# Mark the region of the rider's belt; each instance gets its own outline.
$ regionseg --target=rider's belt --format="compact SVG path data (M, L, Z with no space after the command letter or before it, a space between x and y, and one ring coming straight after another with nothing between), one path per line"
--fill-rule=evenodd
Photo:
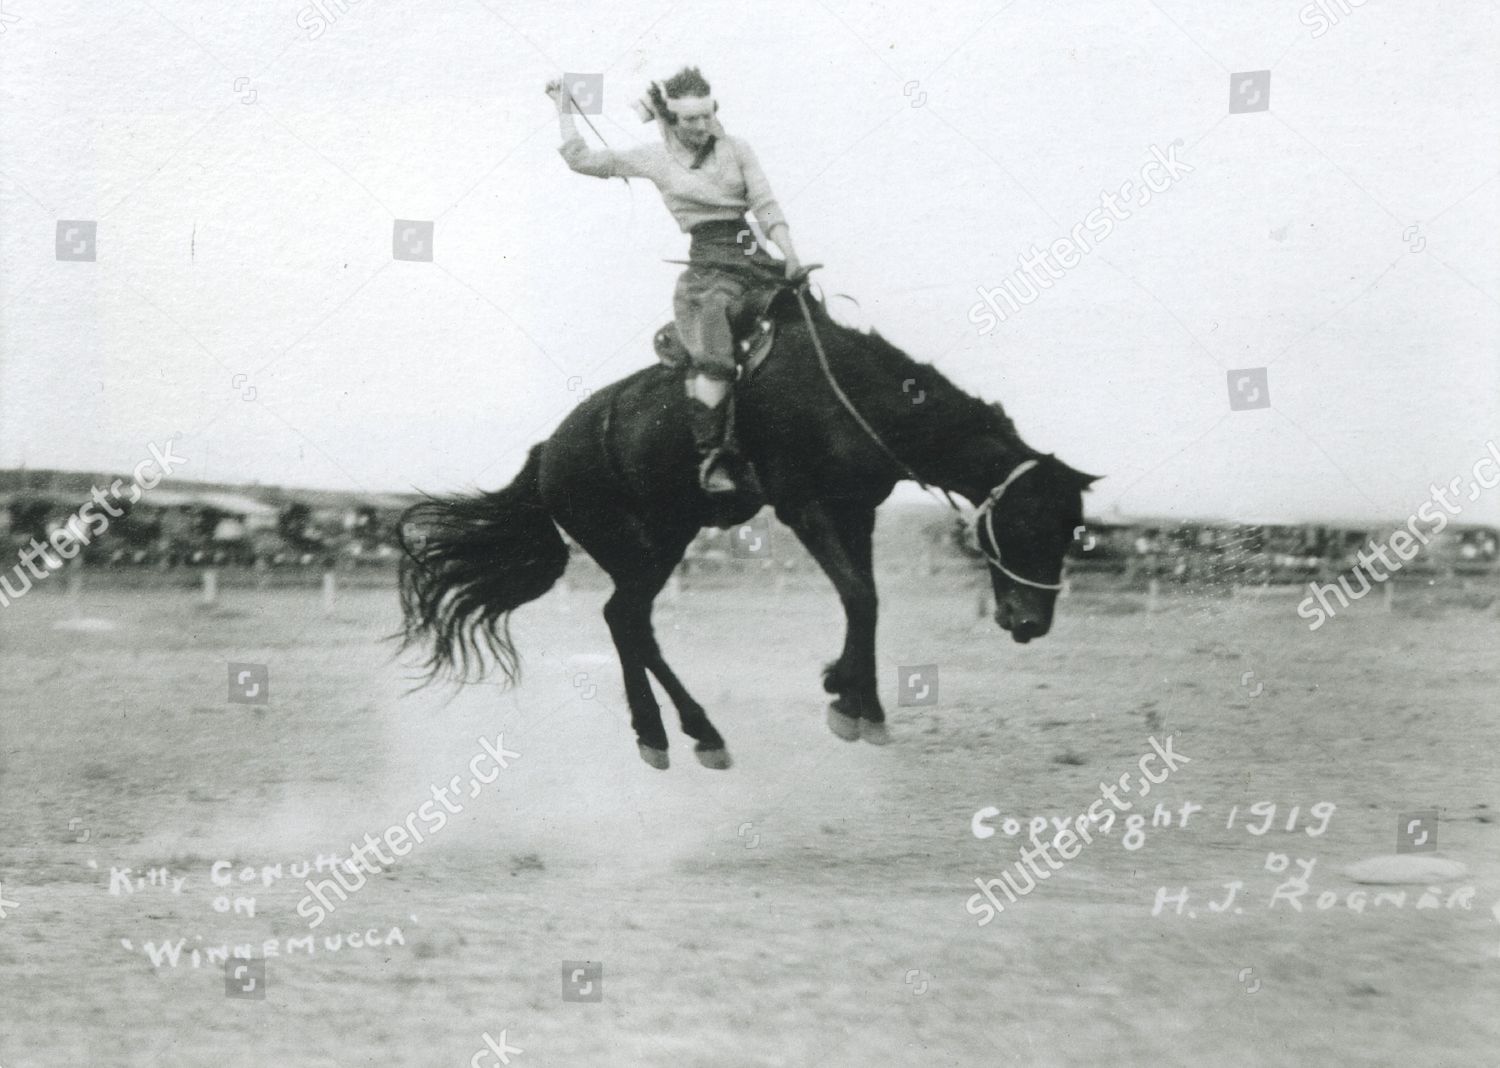
M749 231L749 224L744 218L724 220L710 220L696 224L690 229L689 233L693 242L725 242L734 243L742 232Z

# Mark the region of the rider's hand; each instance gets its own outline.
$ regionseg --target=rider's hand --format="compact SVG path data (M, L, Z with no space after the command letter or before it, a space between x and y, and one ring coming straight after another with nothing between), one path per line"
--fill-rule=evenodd
M792 279L801 271L802 267L801 263L794 255L785 259L785 275L788 280Z
M564 81L560 75L558 78L551 80L546 83L544 91L553 101L559 112L564 112L568 110L569 102L569 96L564 90Z

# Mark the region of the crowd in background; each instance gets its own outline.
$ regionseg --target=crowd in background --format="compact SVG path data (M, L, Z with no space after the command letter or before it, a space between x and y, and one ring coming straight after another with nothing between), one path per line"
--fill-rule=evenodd
M78 555L88 567L152 567L168 569L184 566L304 567L325 569L332 566L394 563L398 555L396 532L400 509L357 504L340 507L319 507L293 499L249 517L206 502L157 506L147 496L108 521L108 529L82 547ZM53 531L66 525L82 503L50 494L13 493L0 502L0 544L19 550L34 540L46 544Z
M108 529L81 549L80 557L88 567L173 569L178 567L335 568L394 565L400 554L398 534L401 513L411 500L379 495L365 501L352 494L333 501L328 493L300 499L294 492L274 490L260 494L241 488L236 492L148 494L109 521ZM1095 521L1079 532L1071 551L1074 571L1146 575L1186 582L1297 582L1339 572L1354 565L1357 553L1379 535L1378 526L1141 521ZM45 544L52 532L74 517L88 493L59 488L54 485L0 489L0 547L16 552L35 540ZM910 559L913 540L923 548L919 566L931 573L979 560L972 538L955 519L911 511L906 519L882 519L888 537L904 538L902 556ZM1437 536L1409 571L1483 572L1495 569L1500 533L1489 527L1452 527ZM734 555L725 532L706 529L688 550L688 567L710 565ZM788 531L781 531L778 565L793 570L814 566Z

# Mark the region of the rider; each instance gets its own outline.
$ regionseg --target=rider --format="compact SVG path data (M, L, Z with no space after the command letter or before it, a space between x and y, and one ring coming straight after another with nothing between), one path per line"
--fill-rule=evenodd
M737 372L731 323L752 290L793 278L801 269L787 225L754 153L744 139L726 134L716 118L718 106L710 94L710 86L696 67L687 67L659 86L654 83L637 108L646 121L656 119L663 141L620 150L587 147L574 124L570 97L560 79L547 83L546 92L557 103L563 144L558 149L572 171L599 177L642 177L654 182L681 230L691 235L689 264L676 283L673 305L678 332L692 359L686 386L692 412L691 429L700 457L699 482L711 494L733 493L738 489L730 472L725 439L727 405L723 403ZM743 216L752 211L762 231L782 252L785 263L778 263L755 241Z

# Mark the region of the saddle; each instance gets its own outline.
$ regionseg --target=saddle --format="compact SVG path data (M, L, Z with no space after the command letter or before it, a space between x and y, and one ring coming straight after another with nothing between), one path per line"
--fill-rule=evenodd
M731 332L734 339L734 353L740 381L748 379L761 365L769 355L775 336L778 303L782 300L794 301L794 288L786 284L755 291L745 302L740 312L731 322ZM680 338L675 321L669 321L657 331L653 339L653 347L660 362L672 371L686 371L692 358Z
M743 382L753 375L769 356L775 339L777 322L786 304L796 302L796 294L805 287L808 276L822 265L814 264L804 267L798 275L779 284L752 291L730 323L738 381ZM730 500L714 502L710 524L723 529L745 522L764 505L764 496L752 462L745 460L740 480L741 491ZM654 334L653 347L662 365L678 375L690 368L691 356L681 340L674 321L670 320ZM737 451L737 391L732 390L726 402L727 406L724 440L731 452ZM804 298L812 301L823 315L822 302L807 293Z

